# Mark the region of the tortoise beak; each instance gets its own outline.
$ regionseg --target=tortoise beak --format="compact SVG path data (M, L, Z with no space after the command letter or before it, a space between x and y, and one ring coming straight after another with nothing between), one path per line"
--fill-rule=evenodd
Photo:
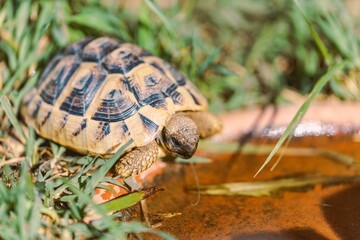
M163 130L157 141L162 148L166 150L168 154L174 157L178 156L184 159L188 159L192 157L196 151L197 149L199 138L194 138L180 145L176 146L174 146L174 144L170 137L168 139L164 131Z
M187 145L183 151L179 152L177 152L177 155L181 157L181 158L188 159L192 157L195 153L197 149L198 143L196 143L194 147L194 145Z

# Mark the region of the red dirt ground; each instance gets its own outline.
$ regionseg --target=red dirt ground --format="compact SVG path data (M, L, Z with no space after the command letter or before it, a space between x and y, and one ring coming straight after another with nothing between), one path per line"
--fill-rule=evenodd
M214 184L226 182L246 181L250 182L284 177L309 175L324 176L353 176L359 173L360 168L356 166L349 166L320 157L284 157L272 173L267 169L254 179L254 174L263 162L265 156L251 156L239 155L232 163L230 154L212 154L201 151L200 155L212 158L212 163L195 165L196 175L188 165L179 170L173 170L176 164L168 164L164 174L158 176L155 182L166 189L147 200L150 215L161 213L181 213L181 215L165 220L158 229L170 233L178 239L282 239L360 239L360 210L359 206L360 192L360 184L349 184L343 183L330 186L326 186L319 184L312 188L282 191L274 196L258 197L232 196L208 196L202 195L198 204L194 205L197 200L197 194L185 190L195 185L195 177L199 178L200 184ZM358 159L360 153L360 143L351 141L349 136L329 138L325 137L294 139L293 145L304 147L325 146L330 149L349 154ZM145 239L159 239L159 237L148 234Z

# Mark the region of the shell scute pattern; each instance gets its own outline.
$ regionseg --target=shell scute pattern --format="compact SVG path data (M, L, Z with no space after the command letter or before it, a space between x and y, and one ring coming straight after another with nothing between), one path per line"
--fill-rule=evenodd
M50 62L42 73L38 82L37 87L41 86L42 85L44 80L48 77L50 72L55 68L58 63L62 60L63 56L62 54L59 54L55 56Z
M86 45L90 42L94 40L94 38L92 38L88 37L88 38L83 39L76 42L72 44L65 48L64 52L62 53L65 55L78 55L78 57ZM62 55L61 53L58 55Z
M80 116L84 116L95 95L97 91L102 85L106 77L106 73L101 69L96 66L85 66L75 73L71 85L71 92L67 94L65 99L60 106L60 110L67 112L71 114Z
M103 93L100 98L98 106L91 118L97 121L116 122L123 121L128 118L136 114L139 109L138 105L122 90L115 80L118 80L114 78L114 81L108 83L109 85L109 89Z
M114 50L118 48L121 44L117 41L112 39L106 38L98 38L88 43L84 48L81 53L81 58L85 61L95 62L99 62L106 56Z
M137 146L142 146L154 140L172 114L178 111L198 111L205 110L207 106L206 100L189 80L160 58L154 56L137 46L129 43L121 43L113 39L105 38L85 39L70 46L52 60L44 71L37 87L25 98L22 113L27 123L35 128L40 135L81 153L98 154L105 156L110 156L130 140L134 141L128 150Z
M141 56L141 49L133 45L129 44L123 44L123 45L114 51L105 58L102 64L105 69L110 73L114 73L125 74L131 71L132 69L141 64L144 63Z
M107 122L100 122L98 126L98 130L95 138L98 142L99 141L101 140L110 133L110 124Z
M163 62L164 67L169 71L171 75L176 81L179 86L184 86L186 84L187 80L185 76L184 76L173 68L171 65L165 62Z
M87 119L83 119L83 121L82 121L80 126L71 134L74 136L80 135L79 134L80 132L86 128ZM66 116L68 116L67 114Z
M68 82L79 67L80 63L79 59L75 58L69 58L69 62L60 61L56 66L53 71L49 73L48 79L45 79L39 87L40 95L44 102L49 103L47 104L53 105L63 91L64 87Z

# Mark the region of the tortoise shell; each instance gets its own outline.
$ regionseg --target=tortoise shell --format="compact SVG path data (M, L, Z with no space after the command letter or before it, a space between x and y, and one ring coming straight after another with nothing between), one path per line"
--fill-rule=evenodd
M155 139L167 121L175 112L184 111L204 111L207 107L207 101L193 84L184 76L177 71L168 63L137 46L129 43L123 43L107 37L92 39L85 39L71 45L61 53L55 56L45 69L40 78L38 85L27 94L23 101L22 114L27 124L35 128L36 132L43 137L51 140L71 149L84 154L111 156L128 141L133 140L132 144L127 150L139 146L143 146Z

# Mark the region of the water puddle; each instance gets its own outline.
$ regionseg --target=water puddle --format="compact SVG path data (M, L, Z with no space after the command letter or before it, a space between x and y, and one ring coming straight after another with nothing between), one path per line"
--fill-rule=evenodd
M148 210L152 224L160 223L158 229L172 234L179 239L324 239L360 239L360 211L357 206L359 201L360 195L359 167L357 161L360 155L360 142L355 141L350 135L294 138L289 147L292 151L285 152L281 160L274 170L270 172L271 164L254 179L254 175L262 164L267 155L266 147L275 142L267 139L256 140L238 149L237 153L231 152L233 145L201 146L197 156L213 159L210 163L195 164L194 166L168 163L163 173L156 176L154 182L150 185L157 185L165 189L147 200ZM289 184L258 196L239 195L239 193L228 195L228 190L218 192L214 195L208 195L202 190L207 187L227 183L235 183L235 189L258 186L251 183L256 182L284 184L289 179L307 181L311 183L300 185ZM347 157L352 163L338 161L337 155ZM154 235L147 235L145 239L159 239ZM167 220L159 220L165 216ZM246 185L240 187L239 183ZM259 184L264 188L268 186Z

